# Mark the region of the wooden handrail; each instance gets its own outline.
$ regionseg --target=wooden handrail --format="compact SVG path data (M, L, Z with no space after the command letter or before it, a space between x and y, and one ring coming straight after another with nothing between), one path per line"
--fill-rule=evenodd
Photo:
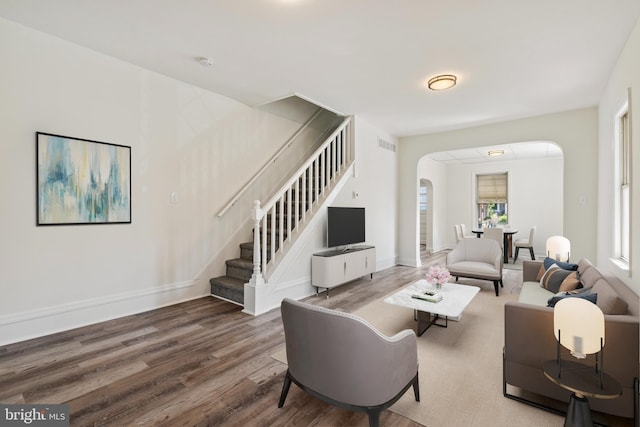
M218 217L222 217L239 199L251 186L285 150L289 148L297 136L301 134L310 124L317 117L324 111L322 108L318 108L314 114L288 139L285 143L262 167L236 194L220 211L217 215Z

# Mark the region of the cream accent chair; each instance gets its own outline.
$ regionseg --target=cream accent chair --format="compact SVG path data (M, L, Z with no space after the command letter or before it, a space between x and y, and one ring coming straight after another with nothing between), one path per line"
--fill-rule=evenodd
M514 260L514 264L518 258L519 250L522 248L528 249L530 253L531 260L535 260L535 256L533 246L534 236L536 229L535 225L534 227L531 227L528 239L519 239L515 240L514 245L515 249Z
M475 239L462 239L452 251L447 254L446 263L450 274L454 276L457 282L459 277L465 277L493 281L496 296L499 296L499 286L503 287L502 277L503 269L503 260L502 251L497 243L492 239L480 238L482 239L473 238Z
M380 413L398 400L409 388L413 386L415 400L419 402L418 364L416 336L413 330L406 329L390 337L383 335L365 320L350 314L285 298L280 305L284 328L288 366L278 407L283 406L292 381L309 394L330 404L355 411L368 413L370 426L378 427Z

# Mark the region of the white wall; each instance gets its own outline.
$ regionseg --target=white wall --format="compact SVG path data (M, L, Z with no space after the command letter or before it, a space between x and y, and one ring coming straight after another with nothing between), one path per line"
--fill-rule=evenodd
M256 194L250 194L221 219L215 214L300 125L220 96L7 21L0 18L0 117L0 194L4 195L0 208L0 343L12 342L210 294L208 279L224 271L224 259L239 256L237 243L245 237L232 232L249 218L243 214L244 205L249 206ZM35 132L39 131L132 146L132 224L36 227ZM170 204L170 192L178 192L178 204Z
M333 203L332 206L361 206L366 208L366 243L376 246L377 271L397 264L397 231L398 219L397 212L398 160L399 156L397 140L393 137L360 118L355 118L356 154L355 177L349 181ZM378 146L378 138L396 145L396 153ZM356 199L354 192L358 194Z
M343 187L327 205L331 206L364 207L366 214L366 244L376 246L376 271L397 265L397 204L396 193L398 173L397 164L398 154L378 147L378 137L388 142L397 143L395 139L362 119L355 117L355 151L356 159L353 173L346 181ZM287 282L311 281L311 257L313 253L327 250L326 231L326 208L317 213L318 218L314 218L313 230L307 238L297 257L302 262L291 267L291 271L278 279Z
M534 237L534 248L536 255L545 255L546 239L552 235L563 235L563 191L562 187L563 171L563 158L551 158L549 159L535 159L503 161L465 165L455 165L447 166L447 220L442 224L449 233L445 233L446 238L446 248L455 246L453 224L465 223L470 234L471 228L477 228L477 218L475 200L475 176L479 174L508 172L508 218L511 228L519 230L514 239L528 238L530 228L536 225L536 233Z
M598 212L597 234L598 238L597 264L611 270L631 287L636 293L640 294L640 221L638 220L640 211L640 21L638 21L627 42L613 70L599 105L599 125ZM613 254L614 222L614 165L615 123L614 119L627 97L627 88L631 88L631 113L632 139L631 143L632 167L631 200L632 205L631 226L631 254L630 271L619 268L610 258Z
M597 151L597 109L589 108L517 120L447 132L400 138L399 191L399 256L403 265L419 265L419 255L417 247L417 207L418 163L423 156L431 153L456 149L489 146L526 141L550 141L559 145L564 152L563 196L563 234L572 241L572 259L585 257L594 261L596 254Z

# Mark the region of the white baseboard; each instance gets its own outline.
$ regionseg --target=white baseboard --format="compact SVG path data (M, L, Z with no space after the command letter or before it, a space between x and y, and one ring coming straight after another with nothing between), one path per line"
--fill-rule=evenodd
M209 292L198 289L196 285L197 279L189 281L180 282L159 287L154 287L67 303L49 307L8 314L0 316L0 345L4 345L47 335L147 311L207 296Z
M399 257L397 261L397 265L409 266L410 267L419 267L419 266L416 259L405 258Z
M389 258L380 260L376 260L376 271L384 270L385 269L398 265L398 258L396 257L393 257Z

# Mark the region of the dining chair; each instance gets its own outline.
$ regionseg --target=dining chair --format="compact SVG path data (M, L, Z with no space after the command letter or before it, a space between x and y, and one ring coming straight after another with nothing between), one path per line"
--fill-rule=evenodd
M461 225L457 224L454 225L454 230L455 240L457 244L461 239L462 238L461 235L462 235L461 230Z
M533 247L534 235L536 230L536 226L531 227L529 235L527 239L519 239L515 240L514 245L515 246L514 263L517 260L520 248L524 248L529 249L531 260L535 260L535 256Z
M494 228L490 228L487 227L483 228L483 237L485 238L489 238L495 240L499 245L501 249L504 249L504 230L501 228L496 227Z
M460 224L460 227L461 233L462 238L475 238L475 236L471 234L467 234L467 229L465 224Z

